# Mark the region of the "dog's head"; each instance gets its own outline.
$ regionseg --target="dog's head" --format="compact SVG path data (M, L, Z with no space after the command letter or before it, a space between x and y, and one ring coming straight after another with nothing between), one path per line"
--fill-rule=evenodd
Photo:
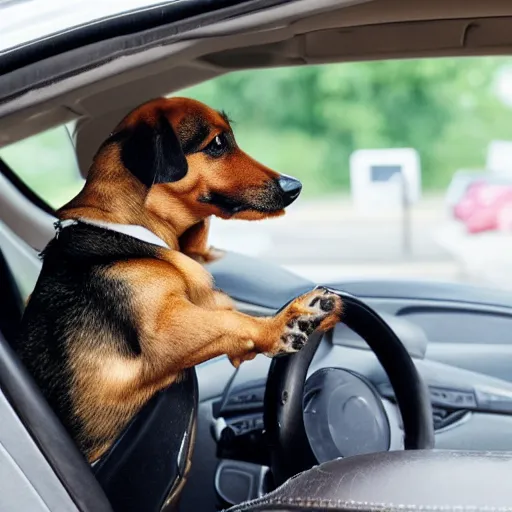
M228 117L197 101L185 98L160 99L146 103L130 113L118 126L109 140L119 145L121 162L125 169L147 188L147 204L154 213L167 217L166 200L179 200L180 209L185 208L192 214L202 218L214 215L224 218L255 219L281 215L286 207L300 195L301 184L298 180L277 173L251 158L238 147Z

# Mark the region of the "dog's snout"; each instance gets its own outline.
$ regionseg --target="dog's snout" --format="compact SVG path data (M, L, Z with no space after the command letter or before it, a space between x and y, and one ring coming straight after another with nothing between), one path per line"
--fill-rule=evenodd
M285 175L281 175L277 181L282 192L284 201L284 206L287 206L293 202L299 195L302 189L302 185L300 181L294 178Z

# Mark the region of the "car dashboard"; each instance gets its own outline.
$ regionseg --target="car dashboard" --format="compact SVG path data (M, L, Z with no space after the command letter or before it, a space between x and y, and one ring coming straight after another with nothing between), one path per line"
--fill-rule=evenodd
M430 391L436 448L471 450L512 450L512 333L512 300L503 292L455 284L405 281L354 281L339 283L320 283L357 295L378 312L393 329L409 352ZM269 459L264 433L263 402L267 375L271 360L260 355L235 370L224 356L197 367L200 395L197 439L191 474L182 499L183 510L214 510L212 502L221 507L258 496L270 486ZM216 285L234 299L238 310L255 316L270 315L291 299L317 285L279 267L240 255L230 253L210 266ZM308 371L308 382L322 367L344 368L361 376L372 384L384 408L387 421L386 448L392 450L403 449L403 433L401 419L388 378L377 359L364 340L341 323L325 336ZM378 445L363 441L353 444L363 453ZM312 421L327 421L328 415L316 410ZM333 457L340 456L331 443L328 452ZM336 431L336 424L329 424L330 429Z

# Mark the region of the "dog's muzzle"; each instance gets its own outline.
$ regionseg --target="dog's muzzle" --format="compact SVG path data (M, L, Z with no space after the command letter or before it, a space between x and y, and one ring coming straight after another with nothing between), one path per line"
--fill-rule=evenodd
M291 204L300 194L302 187L300 181L285 175L280 175L279 177L268 181L262 186L254 187L248 189L236 195L228 195L218 192L210 192L198 198L199 202L216 206L226 214L231 215L250 210L265 213L271 213L279 211Z

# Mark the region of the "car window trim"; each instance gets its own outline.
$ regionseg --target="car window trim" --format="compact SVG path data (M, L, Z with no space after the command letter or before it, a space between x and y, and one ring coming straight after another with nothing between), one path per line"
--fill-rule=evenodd
M26 198L32 203L46 213L55 216L57 211L53 208L36 193L20 178L2 158L0 158L0 173Z
M138 33L197 17L202 17L235 7L247 5L256 9L261 8L258 1L252 0L177 0L173 2L163 2L154 6L145 7L141 10L131 11L92 22L49 36L37 39L26 44L12 48L0 53L0 76L62 53L68 52L85 46L120 37ZM287 2L285 0L272 0L270 4L275 5Z

